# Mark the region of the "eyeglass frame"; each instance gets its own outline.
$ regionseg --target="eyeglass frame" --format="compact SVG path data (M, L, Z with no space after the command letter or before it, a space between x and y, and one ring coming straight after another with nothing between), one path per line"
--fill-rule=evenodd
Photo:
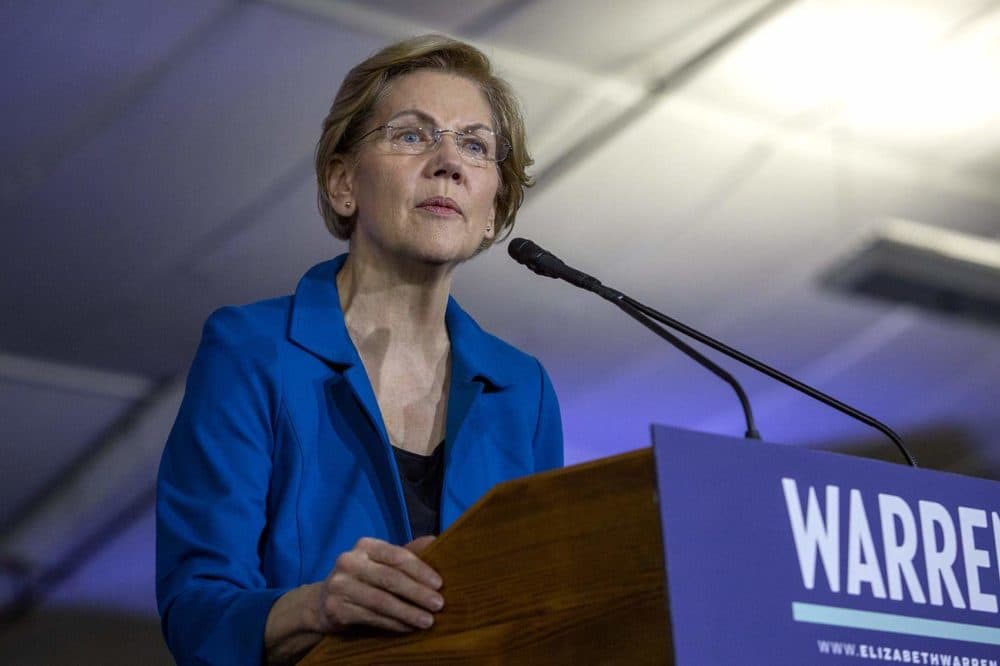
M486 158L480 159L470 155L462 149L458 141L459 137L475 136L474 132L464 132L460 130L440 128L432 126L428 127L421 125L396 125L388 123L376 127L370 130L357 139L353 144L358 145L374 133L391 129L408 129L408 128L425 130L429 129L434 139L432 144L425 150L418 153L404 153L402 154L420 155L429 153L436 149L441 143L442 135L448 133L454 135L456 142L456 147L461 155L477 165L500 164L509 156L513 147L509 140L502 135L487 129L497 140L498 152L500 146L504 146L504 156L500 159L490 159Z

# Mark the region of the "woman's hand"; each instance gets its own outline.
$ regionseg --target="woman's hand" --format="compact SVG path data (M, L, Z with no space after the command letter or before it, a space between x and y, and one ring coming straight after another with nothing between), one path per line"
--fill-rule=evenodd
M442 609L444 601L438 591L442 584L440 576L417 556L435 537L420 537L402 548L374 538L361 538L353 549L339 555L333 570L317 590L317 609L318 630L324 633L334 633L352 625L367 625L400 632L429 628L434 623L433 613Z
M302 658L326 634L338 632L351 625L368 625L400 632L429 627L434 623L432 613L443 608L443 599L438 591L442 583L440 576L417 556L435 538L427 535L401 547L373 538L361 538L353 549L342 554L326 580L290 590L276 601L267 617L264 640L268 663L274 664L293 663Z

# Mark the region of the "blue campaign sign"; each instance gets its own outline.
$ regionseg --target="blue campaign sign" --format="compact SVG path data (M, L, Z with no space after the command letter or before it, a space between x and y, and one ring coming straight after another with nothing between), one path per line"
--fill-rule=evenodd
M676 663L682 666L706 664L829 665L878 662L959 666L1000 666L1000 483L842 455L655 426L653 432Z

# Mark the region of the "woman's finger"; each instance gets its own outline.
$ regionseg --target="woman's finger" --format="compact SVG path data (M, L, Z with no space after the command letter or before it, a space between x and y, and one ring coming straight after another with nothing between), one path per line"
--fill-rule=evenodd
M443 598L437 591L414 579L409 575L398 569L375 561L369 561L368 565L356 576L357 579L369 585L389 592L404 600L412 602L430 611L439 611L443 606L444 602Z
M365 551L370 559L381 564L397 569L405 573L414 580L435 590L439 589L442 584L441 577L428 565L421 560L416 554L405 548L396 546L383 541L371 540L374 542L365 544Z
M336 602L336 606L328 609L333 625L328 631L340 631L349 626L363 625L403 633L409 633L415 630L411 626L393 618L382 615L345 599L341 599Z
M432 535L426 535L418 538L405 545L404 548L418 555L436 539L436 537Z
M365 583L354 578L345 576L337 585L336 602L342 602L350 604L355 607L365 609L374 615L392 620L407 625L408 629L430 627L434 621L433 615L422 609L405 602L397 596L385 590ZM365 619L371 619L366 614Z
M342 601L348 607L347 611L352 618L351 624L372 626L400 633L408 633L414 631L414 627L387 616L378 614L365 607L351 603L350 601Z

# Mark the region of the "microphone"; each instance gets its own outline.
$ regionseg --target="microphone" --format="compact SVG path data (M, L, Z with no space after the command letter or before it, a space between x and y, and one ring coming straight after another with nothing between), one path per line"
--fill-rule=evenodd
M900 438L891 428L874 418L818 390L681 322L659 312L613 289L603 286L599 280L568 266L554 256L530 241L518 238L511 241L508 251L512 257L540 274L563 279L596 293L610 301L652 330L666 339L667 332L659 328L656 323L669 327L710 347L834 409L879 431L891 440L910 466L916 468L917 463ZM565 277L570 272L576 276L586 278L585 285ZM752 425L748 403L744 403L748 422L748 438ZM690 356L694 350L685 345L679 348ZM746 398L740 388L737 392L741 397L741 404ZM731 382L738 386L734 378ZM703 359L714 366L708 359Z
M508 245L508 253L513 259L529 268L537 274L556 279L562 279L581 288L603 295L601 282L593 277L568 266L554 255L531 241L523 238L514 238Z
M650 316L623 294L613 289L606 287L596 278L568 266L554 255L527 239L515 238L508 244L508 252L512 258L539 274L549 277L563 279L577 286L595 293L612 302L634 319L730 385L740 401L746 424L745 437L749 439L761 439L754 423L751 406L743 388L730 373L655 322Z

